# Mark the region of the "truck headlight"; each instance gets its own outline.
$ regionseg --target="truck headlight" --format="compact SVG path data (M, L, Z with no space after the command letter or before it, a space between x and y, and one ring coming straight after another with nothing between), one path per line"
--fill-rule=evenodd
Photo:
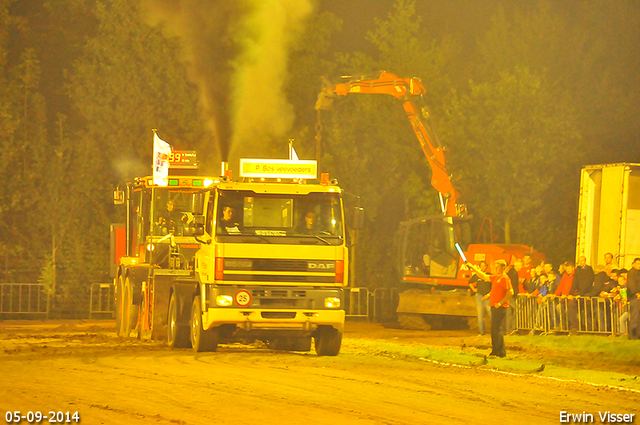
M324 299L324 304L326 308L339 308L340 306L340 298L336 297L328 297Z
M224 307L231 306L233 302L233 300L232 296L226 295L217 295L216 300L216 305L219 306Z

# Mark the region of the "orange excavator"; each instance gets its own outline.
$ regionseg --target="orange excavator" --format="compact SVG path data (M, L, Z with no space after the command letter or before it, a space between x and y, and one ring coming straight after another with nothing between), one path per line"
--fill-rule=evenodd
M460 193L454 186L446 165L446 150L441 144L433 127L429 125L429 115L422 97L427 93L424 86L419 78L401 78L394 74L382 71L378 78L351 79L335 85L325 79L323 89L319 95L316 107L317 112L330 109L334 100L340 96L356 94L380 94L393 96L400 100L432 171L431 185L438 191L442 211L441 215L419 217L402 223L396 237L398 251L397 264L401 280L398 306L396 311L400 324L407 328L425 328L434 323L442 323L445 318L468 318L472 320L476 317L475 301L468 289L468 281L473 274L461 259L455 245L461 246L468 261L475 263L485 260L490 264L501 258L511 263L515 258L522 258L525 253L533 253L534 257L545 258L525 245L493 243L493 234L487 243L471 243L470 225L466 207L458 201Z

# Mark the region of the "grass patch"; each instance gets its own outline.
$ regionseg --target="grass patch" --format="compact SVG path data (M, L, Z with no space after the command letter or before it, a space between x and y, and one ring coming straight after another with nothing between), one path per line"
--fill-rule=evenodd
M512 336L507 336L505 340L512 343L517 342L517 343L561 350L572 350L591 353L601 353L612 359L628 360L632 360L636 359L640 366L640 340L629 340L625 337L610 338L605 336L589 335L568 336L562 335L552 335L522 336L514 335Z
M543 371L539 371L541 364L539 360L534 361L522 356L510 354L508 358L493 358L487 359L487 363L483 364L484 353L467 351L452 347L404 345L400 344L360 339L346 339L342 342L345 347L365 351L371 355L378 355L402 359L430 361L482 369L495 369L506 372L511 372L524 375L529 374L583 382L629 388L640 391L640 377L613 372L598 371L585 369L575 369L546 364ZM587 336L584 341L580 341L582 337L528 337L510 336L510 341L524 344L541 345L550 348L583 350L595 353L606 353L613 355L618 347L625 347L616 355L631 356L638 356L638 348L637 341L618 342L615 338L610 341L600 341L605 338Z

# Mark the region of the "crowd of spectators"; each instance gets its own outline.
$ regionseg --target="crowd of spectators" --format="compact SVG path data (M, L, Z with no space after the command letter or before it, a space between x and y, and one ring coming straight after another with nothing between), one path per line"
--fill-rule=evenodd
M510 278L514 298L534 298L540 308L535 308L535 328L545 320L549 323L558 323L557 317L566 318L567 330L572 333L582 330L612 331L611 310L614 302L620 314L618 326L620 335L628 335L629 339L640 339L640 258L635 258L630 269L617 269L613 262L614 254L608 253L604 257L604 263L597 265L595 269L588 265L586 257L580 255L576 265L571 261L560 264L557 269L549 262L534 263L530 254L526 254L522 259L515 259L507 269L506 274ZM480 333L484 334L484 317L488 312L482 300L491 290L490 281L481 279L476 272L470 281L471 289L477 292L478 317ZM505 333L513 333L517 328L516 319L520 303L511 302L506 315ZM487 263L481 266L486 269Z

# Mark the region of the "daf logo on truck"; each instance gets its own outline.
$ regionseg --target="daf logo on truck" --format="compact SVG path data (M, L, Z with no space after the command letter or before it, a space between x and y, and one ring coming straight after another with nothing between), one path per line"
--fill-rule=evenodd
M308 270L313 271L334 271L335 269L335 262L331 261L309 261L308 264Z

